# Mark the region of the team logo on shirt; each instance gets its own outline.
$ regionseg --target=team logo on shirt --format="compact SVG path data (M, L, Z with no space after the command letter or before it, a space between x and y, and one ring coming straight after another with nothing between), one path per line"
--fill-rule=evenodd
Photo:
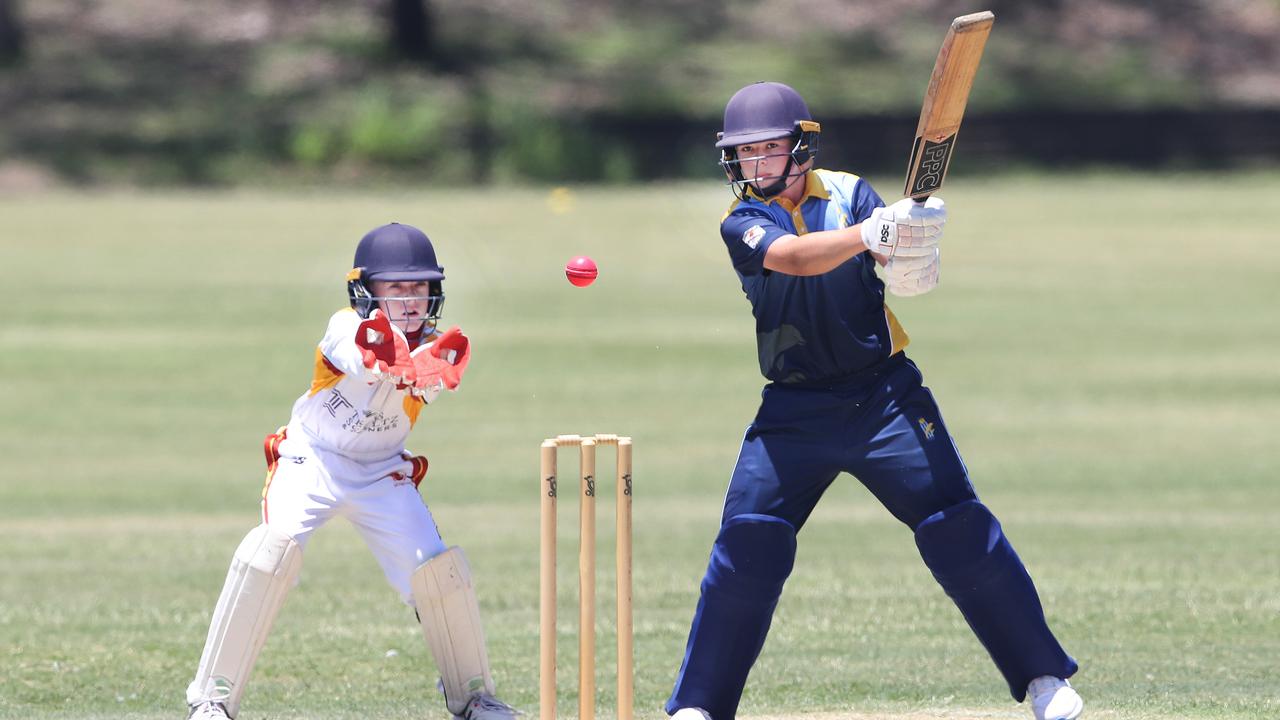
M935 433L935 427L933 423L926 421L926 418L920 417L917 422L927 440L933 440Z
M336 418L338 411L344 408L353 408L352 404L334 387L329 397L324 403L324 408L329 412L331 416Z
M364 410L352 414L342 426L344 430L354 433L372 432L376 433L393 430L398 426L399 420L398 416L388 415L376 411Z
M765 232L762 226L758 225L753 225L744 232L741 238L742 242L752 249L756 249L764 236Z

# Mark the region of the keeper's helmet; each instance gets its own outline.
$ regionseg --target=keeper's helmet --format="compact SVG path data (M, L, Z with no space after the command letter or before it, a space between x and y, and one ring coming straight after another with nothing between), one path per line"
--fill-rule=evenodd
M780 193L804 173L794 170L816 157L819 142L820 124L813 121L804 99L790 86L774 82L758 82L741 89L731 97L725 108L723 131L718 133L716 147L721 150L720 165L725 171L736 196L742 199L749 189L766 199ZM791 147L788 161L782 175L767 177L745 177L742 163L763 159L764 155L742 158L737 157L736 146L788 137Z
M422 231L413 226L396 223L390 223L371 230L360 241L355 253L353 269L347 274L347 287L351 307L362 317L368 317L381 300L428 300L425 320L433 323L438 319L445 299L442 283L444 279L443 267L438 264L432 243ZM429 281L429 295L422 297L402 297L386 298L374 296L368 286L374 280L387 281Z

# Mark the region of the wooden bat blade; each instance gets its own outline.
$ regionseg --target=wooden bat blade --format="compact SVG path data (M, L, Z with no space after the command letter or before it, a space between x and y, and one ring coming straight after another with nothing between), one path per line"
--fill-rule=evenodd
M995 16L989 10L954 18L936 60L925 96L910 158L904 195L921 200L938 190L943 184L969 95Z

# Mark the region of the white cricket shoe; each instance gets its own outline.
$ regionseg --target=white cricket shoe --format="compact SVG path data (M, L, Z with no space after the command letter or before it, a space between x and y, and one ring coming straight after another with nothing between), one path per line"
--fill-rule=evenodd
M511 720L521 713L488 693L481 692L473 695L461 715L454 715L455 720Z
M672 720L712 720L710 715L704 709L693 707L695 708L681 708L671 716Z
M1081 715L1084 704L1080 696L1067 680L1047 675L1036 678L1029 683L1028 694L1031 699L1035 720L1074 720Z
M222 703L211 701L206 701L192 706L191 705L188 720L230 720Z

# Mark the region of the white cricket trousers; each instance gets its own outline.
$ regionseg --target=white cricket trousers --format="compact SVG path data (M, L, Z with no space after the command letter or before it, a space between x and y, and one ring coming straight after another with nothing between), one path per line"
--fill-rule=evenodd
M278 460L269 472L262 498L262 520L270 527L293 538L303 550L313 532L334 516L343 516L355 526L381 567L386 578L407 605L413 606L409 576L426 560L445 551L445 546L431 513L415 486L415 470L419 481L425 470L425 461L394 457L383 461L364 463L313 447L291 433L278 442ZM268 460L271 455L271 444L268 440Z

